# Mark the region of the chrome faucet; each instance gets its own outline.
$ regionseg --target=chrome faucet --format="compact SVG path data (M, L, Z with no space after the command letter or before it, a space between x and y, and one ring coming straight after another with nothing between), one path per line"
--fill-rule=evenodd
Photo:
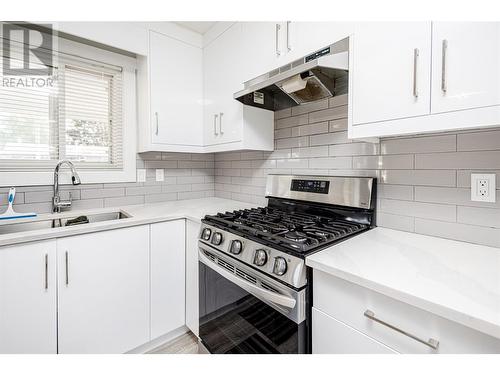
M80 178L72 162L65 160L61 160L56 166L54 172L54 185L53 208L53 212L57 213L61 212L61 208L67 208L71 207L72 201L71 191L69 196L69 200L65 201L61 201L59 193L59 170L62 165L66 164L70 168L71 172L71 179L73 185L77 185L81 184Z

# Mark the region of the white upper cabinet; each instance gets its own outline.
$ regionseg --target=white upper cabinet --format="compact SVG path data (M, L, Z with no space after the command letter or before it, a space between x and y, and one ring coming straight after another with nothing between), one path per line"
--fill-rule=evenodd
M354 125L428 114L430 105L431 22L410 22L400 23L384 22L376 23L357 23L351 45L352 49L350 53L350 103L352 107L352 121Z
M139 151L166 151L195 152L203 146L203 86L202 49L154 31L149 31L149 57L139 57L139 75L138 79L140 126L139 139Z
M235 23L217 38L204 48L204 92L205 100L204 123L204 141L208 151L214 152L219 151L226 151L242 149L261 150L272 150L274 146L274 112L246 106L234 99L233 94L242 89L247 66L252 62L248 60L250 53L246 48L246 44L241 42L245 39L243 24Z
M244 52L247 57L244 67L245 74L243 79L246 81L298 59L349 36L353 32L354 22L306 22L278 21L276 22L242 22L243 34L241 42L244 46Z
M242 61L243 66L239 67L243 72L241 85L245 81L247 81L276 68L284 63L284 59L286 56L286 41L283 35L283 27L285 27L282 22L243 22L241 25L241 38L238 42L242 49L243 54L245 57Z
M203 98L202 81L202 50L199 48L150 30L150 56L151 92L151 106L153 131L152 138L152 143L187 145L202 145L202 135L199 128L202 122L202 102Z
M0 248L0 354L16 353L27 354L57 353L56 270L56 240Z
M244 47L241 43L241 25L237 22L204 49L204 63L205 95L206 101L204 131L206 144L210 145L227 143L241 140L241 128L242 104L233 99L233 93L239 90L242 84L242 51Z
M104 353L109 354L126 352L149 341L150 333L149 226L140 226L128 228L57 239L58 277L58 343L59 353Z
M434 22L432 30L432 64L433 68L432 87L432 104L431 109L433 113L453 111L481 107L500 105L500 23L496 22Z
M411 23L361 23L356 26L350 45L349 120L348 132L350 138L379 137L495 126L500 122L500 23L470 22L427 22Z

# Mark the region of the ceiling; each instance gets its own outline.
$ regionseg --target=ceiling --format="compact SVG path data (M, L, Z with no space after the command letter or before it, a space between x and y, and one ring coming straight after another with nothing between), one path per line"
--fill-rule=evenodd
M217 23L215 22L202 21L198 22L187 22L184 21L180 22L176 22L177 24L200 34L204 34L205 33L212 27Z

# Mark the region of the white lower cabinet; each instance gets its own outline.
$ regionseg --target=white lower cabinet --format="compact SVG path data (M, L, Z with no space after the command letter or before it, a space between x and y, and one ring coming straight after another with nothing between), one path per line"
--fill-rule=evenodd
M0 248L0 353L57 353L56 278L56 241L52 240Z
M72 236L49 241L44 241L0 247L0 353L122 353L134 350L141 350L144 344L182 328L186 323L186 223L183 219L172 221ZM197 325L198 303L191 294L190 305L197 315L189 321ZM196 246L199 224L195 224L195 232L190 232L189 246ZM197 253L190 252L191 263L197 265ZM197 267L195 275L188 274L196 279L196 290L190 291L197 294Z
M312 352L315 354L375 354L396 353L395 351L380 343L366 335L335 319L315 308L312 308Z
M150 313L149 294L149 226L139 226L130 228L107 231L64 238L57 240L58 276L58 339L59 353L123 353L149 341L149 317Z
M151 328L151 340L155 339L185 325L185 220L178 220L168 222L153 224L151 226Z
M399 353L424 354L495 353L500 353L500 340L486 334L397 300L358 285L330 275L320 271L314 270L313 305L314 309L332 318L328 319L316 313L313 317L313 350L316 341L318 350L330 350L331 353L346 353L343 342L354 342L362 341L359 335L361 334ZM351 330L339 326L340 322ZM379 351L366 351L374 354ZM364 346L365 350L370 347Z

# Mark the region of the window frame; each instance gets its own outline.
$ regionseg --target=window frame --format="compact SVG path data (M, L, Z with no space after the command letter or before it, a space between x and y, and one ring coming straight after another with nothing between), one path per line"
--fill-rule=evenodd
M57 32L54 29L54 50L77 59L83 59L87 61L95 61L96 65L103 64L118 66L122 68L122 164L121 168L94 168L90 165L77 168L83 184L135 182L136 178L137 128L136 67L136 58L103 49L57 36ZM53 185L53 170L58 160L49 161L41 167L39 163L30 167L29 162L14 160L10 163L3 160L0 163L0 187L19 186ZM60 183L65 184L71 183L70 172L61 169L60 178Z

